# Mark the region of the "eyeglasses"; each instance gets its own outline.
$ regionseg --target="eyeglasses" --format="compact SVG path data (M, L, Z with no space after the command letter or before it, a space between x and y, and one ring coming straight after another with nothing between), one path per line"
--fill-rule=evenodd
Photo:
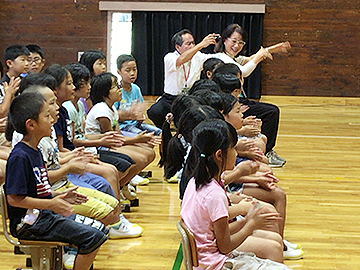
M32 64L33 62L39 64L42 60L42 58L36 57L35 58L31 59L33 58L28 58L29 63Z
M236 44L236 43L240 46L245 46L246 44L247 43L241 40L242 41L238 41L234 39L229 39L232 43Z

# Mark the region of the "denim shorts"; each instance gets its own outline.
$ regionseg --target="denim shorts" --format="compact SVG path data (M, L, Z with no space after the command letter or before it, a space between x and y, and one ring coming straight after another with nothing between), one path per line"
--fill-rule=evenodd
M67 217L55 213L50 210L41 210L41 211L36 221L33 225L25 224L17 230L15 237L25 240L54 241L68 243L77 247L79 254L88 254L94 251L102 245L108 239L107 235L109 230L105 225L98 221L79 215L74 215Z

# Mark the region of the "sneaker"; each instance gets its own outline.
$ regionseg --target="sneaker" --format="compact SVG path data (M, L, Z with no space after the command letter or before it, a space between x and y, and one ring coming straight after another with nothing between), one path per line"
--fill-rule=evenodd
M124 186L121 190L122 194L127 198L125 199L131 200L129 201L136 199L137 197L137 195L135 191L134 187L132 187L132 186L128 184L129 185Z
M283 242L285 246L291 249L302 249L302 246L300 244L292 243L284 239L283 238Z
M109 237L111 239L112 239L133 238L141 236L143 232L143 228L140 226L136 224L132 223L128 221L123 221L121 220L119 224L115 226L110 228Z
M131 204L130 200L128 200L123 194L121 189L120 191L120 198L121 208L123 212L130 212Z
M303 258L304 252L302 249L292 249L288 247L289 248L285 251L283 251L285 261L286 260L298 260Z
M274 152L276 151L273 150L269 151L266 155L266 156L269 160L269 166L273 168L276 168L281 167L286 163L282 161L281 161L275 157Z
M150 183L148 182L150 182L148 178L144 178L138 175L135 176L131 179L130 184L133 186L142 185L146 185Z
M68 248L68 250L67 252L63 254L63 264L65 269L70 270L68 269L73 269L75 259L77 254L77 250L74 248Z
M138 226L140 225L131 222L122 214L120 214L120 221L124 223L128 226Z
M180 180L177 175L174 175L174 176L168 179L164 179L169 183L179 183Z
M284 162L285 163L286 163L286 159L283 158L278 155L276 151L272 149L272 150L269 151L270 153L271 151L274 158Z

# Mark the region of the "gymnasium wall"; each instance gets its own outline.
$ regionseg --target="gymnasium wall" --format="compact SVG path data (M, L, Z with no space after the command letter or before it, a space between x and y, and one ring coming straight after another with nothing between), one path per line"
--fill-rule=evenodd
M268 0L264 1L238 0L214 0L210 2L247 3L266 3L266 9L264 28L264 47L288 39L294 46L288 55L274 55L274 61L267 60L263 65L263 94L278 95L350 96L360 96L359 46L360 42L360 11L359 0ZM98 0L0 0L0 58L3 63L3 52L6 47L13 44L22 44L37 43L44 49L48 62L66 64L77 60L77 52L95 48L106 52L106 33L107 13L99 11ZM196 0L187 2L209 2L209 0Z

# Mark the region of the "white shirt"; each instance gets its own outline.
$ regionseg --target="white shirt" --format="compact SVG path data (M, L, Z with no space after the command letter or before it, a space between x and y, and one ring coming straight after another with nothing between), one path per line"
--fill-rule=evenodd
M221 52L220 52L213 55L212 56L212 57L217 58L221 60L225 63L232 63L237 65L240 69L243 77L247 77L253 72L257 65L256 64L253 60L248 61L245 65L241 65L232 58L226 54Z
M179 51L175 51L169 53L165 55L164 60L164 78L165 76L164 85L164 93L172 95L180 95L183 88L190 88L193 84L193 83L199 79L203 64L206 59L213 57L213 54L206 54L198 52L193 56L191 60L176 68L176 62L180 55Z
M101 102L94 105L89 112L87 117L86 119L85 130L85 134L101 134L102 132L100 123L98 120L98 118L104 117L109 119L114 130L118 123L119 116L114 104L111 109L105 102Z

